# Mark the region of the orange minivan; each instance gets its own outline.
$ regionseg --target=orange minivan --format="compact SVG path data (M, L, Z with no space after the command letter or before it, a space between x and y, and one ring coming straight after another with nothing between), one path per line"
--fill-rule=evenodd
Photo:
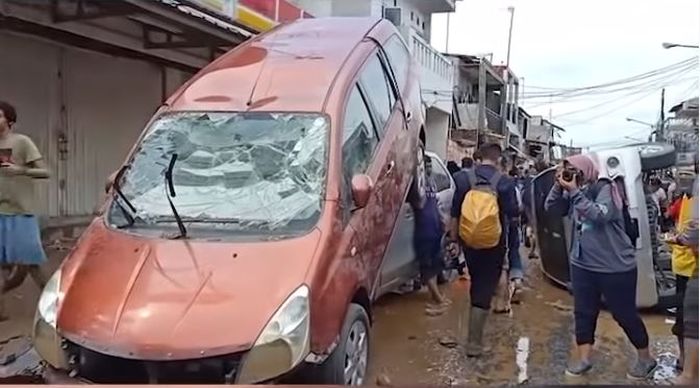
M386 263L393 259L412 267L414 258L386 258L386 253L407 205L419 206L423 195L424 111L421 103L418 69L397 29L387 20L363 18L302 19L279 27L241 45L210 64L179 89L153 116L120 170L110 182L108 200L44 290L38 304L33 335L35 347L48 366L45 374L50 382L66 381L66 377L102 383L252 383L280 381L291 375L304 375L322 383L362 384L367 373L372 303L389 284L398 284L415 273Z

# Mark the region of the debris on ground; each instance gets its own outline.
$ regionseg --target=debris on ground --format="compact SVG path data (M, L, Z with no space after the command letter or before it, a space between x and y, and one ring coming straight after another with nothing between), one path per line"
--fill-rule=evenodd
M518 384L525 384L528 380L527 362L529 357L530 347L530 341L528 337L521 337L518 341L516 351L516 363L518 370L518 375L517 380Z
M381 373L377 376L376 381L377 386L384 386L388 387L392 385L391 381L385 372Z
M546 304L560 311L567 312L572 312L573 310L573 306L565 304L560 300L558 300L554 302L546 302Z
M440 345L450 349L455 348L458 346L458 342L452 337L442 337L438 340Z

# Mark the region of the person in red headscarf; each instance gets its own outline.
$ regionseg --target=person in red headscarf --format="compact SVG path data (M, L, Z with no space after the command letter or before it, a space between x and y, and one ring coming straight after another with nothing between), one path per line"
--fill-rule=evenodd
M636 308L637 267L633 243L626 230L623 189L618 183L605 179L600 179L595 159L589 155L578 155L566 159L558 168L555 182L545 202L545 211L558 211L562 216L567 215L573 220L573 227L570 260L571 283L574 299L575 334L580 359L568 366L566 374L578 377L592 369L591 352L594 341L596 326L602 299L637 351L637 361L627 373L628 378L637 380L646 379L656 366L656 361L650 356L648 332Z

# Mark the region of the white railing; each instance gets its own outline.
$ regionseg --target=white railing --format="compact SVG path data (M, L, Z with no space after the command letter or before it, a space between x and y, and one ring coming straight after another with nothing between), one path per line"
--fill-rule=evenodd
M437 50L432 47L428 42L423 39L417 31L410 27L403 27L402 32L408 43L414 58L421 66L421 86L424 101L430 106L437 108L447 113L452 113L452 104L453 78L454 74L453 69L452 62L445 57Z
M415 31L411 31L410 43L413 54L416 60L425 68L433 72L443 78L452 78L452 63L438 51L436 50L417 33Z

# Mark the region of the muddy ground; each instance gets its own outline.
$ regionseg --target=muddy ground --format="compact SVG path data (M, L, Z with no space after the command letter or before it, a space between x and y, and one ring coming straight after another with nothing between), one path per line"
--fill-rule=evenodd
M633 350L609 314L604 312L599 320L594 369L586 378L576 379L565 377L564 370L572 348L573 321L570 295L542 277L537 259L528 262L527 288L521 304L513 306L512 314L492 316L487 327L486 340L491 349L488 355L477 361L467 359L463 354L462 344L466 336L468 282L457 280L445 286L444 290L454 302L447 314L439 317L427 317L424 312L427 295L423 292L385 297L374 307L374 325L372 333L369 383L462 385L508 385L526 382L530 384L629 384L625 376L626 368L633 358ZM6 296L7 312L13 319L0 323L0 383L42 382L34 377L15 377L34 375L38 370L38 358L31 348L28 337L39 292L31 281L27 280L23 286ZM671 366L677 351L675 338L670 335L671 318L659 312L644 312L644 318L651 337L653 353L659 357L663 366L657 369L655 378L647 383L664 384L673 374ZM50 258L47 272L56 268L70 247L70 241L58 241L47 247ZM515 361L519 352L519 362Z

